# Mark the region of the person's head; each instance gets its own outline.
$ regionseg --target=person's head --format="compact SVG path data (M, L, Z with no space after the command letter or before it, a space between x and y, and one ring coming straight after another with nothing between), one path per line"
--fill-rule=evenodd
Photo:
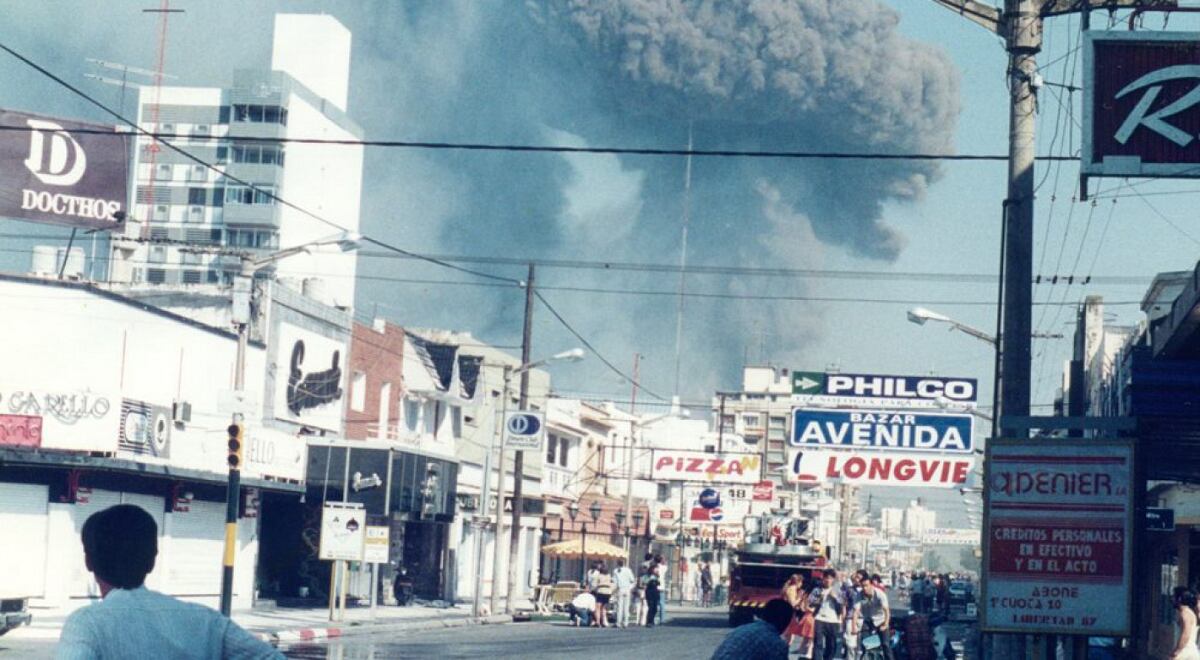
M855 586L861 586L862 582L866 580L868 576L867 571L863 569L859 569L854 572L853 577L853 582Z
M869 579L864 579L861 583L862 592L866 597L870 598L874 596L876 587L875 583Z
M883 581L882 577L878 574L874 574L870 576L870 580L876 587L880 587L883 585Z
M617 568L623 568L625 565L625 561L622 559L618 559L616 563Z
M599 564L598 569L599 573L603 575L607 575L609 571L608 572L608 568L603 564Z
M647 562L651 561L654 557L653 553L647 552L644 557L644 561L648 561Z
M659 554L654 556L654 561L659 564L664 564L665 562L663 555Z
M793 573L788 579L786 585L791 586L798 585L803 583L803 576L799 573Z
M822 573L822 583L825 588L831 588L834 584L837 578L837 571L832 568L826 568Z
M139 507L127 503L111 507L91 515L84 524L81 534L86 568L95 575L103 594L112 588L123 589L134 589L143 585L145 578L154 567L157 553L158 528L151 515Z
M769 624L781 634L788 626L794 616L794 609L787 601L781 598L776 598L767 602L761 609L756 612L756 616Z
M1179 586L1174 589L1172 601L1175 607L1186 607L1195 611L1198 603L1197 594L1187 587Z

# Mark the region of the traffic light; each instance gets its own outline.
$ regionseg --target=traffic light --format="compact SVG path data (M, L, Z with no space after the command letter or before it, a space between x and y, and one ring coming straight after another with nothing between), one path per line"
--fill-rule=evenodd
M227 430L228 434L228 450L227 459L229 470L240 470L241 466L244 442L244 433L243 425L239 423L234 423L229 426Z

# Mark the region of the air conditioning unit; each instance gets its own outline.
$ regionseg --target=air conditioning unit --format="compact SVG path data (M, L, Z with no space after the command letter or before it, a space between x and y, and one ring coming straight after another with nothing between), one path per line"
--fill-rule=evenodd
M194 127L193 131L195 134L206 135L211 134L211 126L206 124L199 124Z
M190 423L192 416L192 403L184 401L175 401L172 406L172 421L178 424Z
M189 220L192 222L202 222L204 215L204 207L193 205L189 207Z

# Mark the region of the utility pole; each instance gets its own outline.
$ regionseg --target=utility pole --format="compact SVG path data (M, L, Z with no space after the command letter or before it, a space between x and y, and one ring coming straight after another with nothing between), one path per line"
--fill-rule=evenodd
M637 434L638 423L636 419L630 418L630 435L628 443L626 467L627 472L625 502L625 522L632 521L633 498L632 493L634 463L634 440ZM640 354L635 352L633 366L633 382L631 388L630 411L631 417L636 415L636 399L639 383ZM632 544L630 536L626 533L624 549L630 566L634 566L634 558L631 554Z
M508 596L506 602L506 612L511 613L515 611L514 605L519 589L517 573L522 510L522 488L524 451L514 451L514 457L511 526L510 533ZM528 273L525 285L525 301L521 356L521 365L530 365L532 324L535 280L535 265L531 262L528 266ZM519 410L527 410L528 405L529 369L523 369L520 374L519 395Z

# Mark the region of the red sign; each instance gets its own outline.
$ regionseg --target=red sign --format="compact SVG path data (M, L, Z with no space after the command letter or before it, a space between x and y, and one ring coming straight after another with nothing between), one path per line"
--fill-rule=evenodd
M675 515L673 509L661 509L659 515L660 519L665 520L669 520L674 519Z
M11 446L27 448L36 448L42 445L42 417L38 416L0 414L0 446Z
M769 502L773 500L774 482L770 481L761 481L753 486L753 501L764 501Z
M988 522L983 540L985 551L982 622L984 630L1038 634L1086 634L1100 636L1127 636L1131 627L1132 559L1130 538L1133 522L1133 452L1131 442L1039 438L1032 440L994 440L989 446L987 489Z
M719 511L719 509L708 509L698 506L692 508L690 513L689 520L693 522L707 522L711 520L711 513L714 511Z
M1088 34L1085 55L1084 137L1081 169L1086 176L1169 176L1195 178L1200 174L1200 96L1200 42L1195 34L1174 32L1113 32Z

